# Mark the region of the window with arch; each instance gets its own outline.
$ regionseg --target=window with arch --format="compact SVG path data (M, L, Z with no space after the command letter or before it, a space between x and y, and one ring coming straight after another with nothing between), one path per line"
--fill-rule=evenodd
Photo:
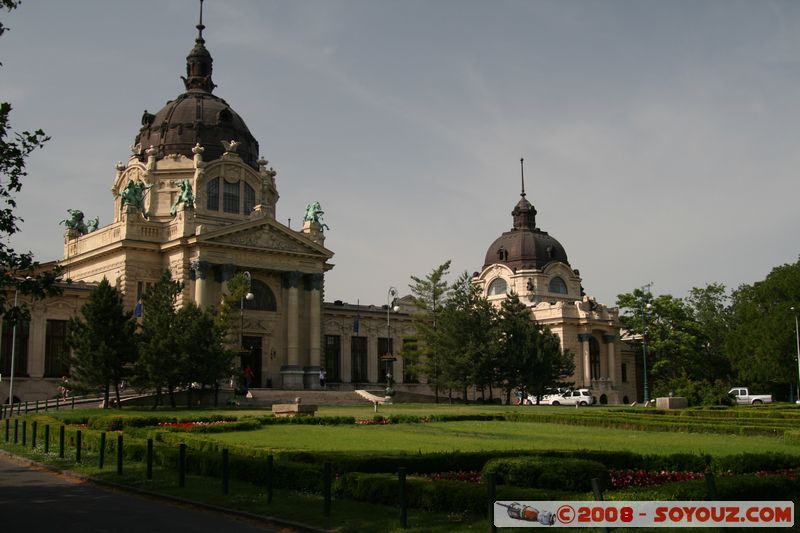
M276 311L277 308L275 295L268 285L256 279L251 279L250 291L254 296L253 300L244 299L244 308L249 310L272 311Z
M240 211L240 207L239 203L240 199L240 185L239 181L231 183L226 180L223 180L224 187L223 196L223 211L226 213L238 214Z
M221 202L223 212L231 214L250 214L253 210L257 203L256 189L243 180L229 181L218 176L208 181L206 187L206 208L211 211L219 211ZM222 186L219 185L222 180Z
M556 276L550 280L548 288L550 293L566 294L568 293L566 284L561 277Z
M219 211L219 176L208 181L206 193L207 193L207 210Z
M506 281L502 278L496 278L490 283L488 290L488 296L505 295L507 292L507 285Z
M599 379L601 370L600 369L600 349L599 342L593 337L589 337L589 358L591 374L591 379Z
M245 183L243 185L244 192L243 197L243 213L247 215L251 213L256 204L255 197L255 191L249 184Z

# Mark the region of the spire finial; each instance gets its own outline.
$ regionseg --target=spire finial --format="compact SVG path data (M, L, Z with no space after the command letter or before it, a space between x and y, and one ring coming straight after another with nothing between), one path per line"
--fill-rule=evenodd
M521 174L521 197L525 197L526 196L524 184L524 158L520 158Z
M196 27L198 30L198 37L195 41L199 43L205 43L203 38L202 33L205 28L203 24L202 18L203 12L203 1L205 0L200 0L200 7L199 22Z

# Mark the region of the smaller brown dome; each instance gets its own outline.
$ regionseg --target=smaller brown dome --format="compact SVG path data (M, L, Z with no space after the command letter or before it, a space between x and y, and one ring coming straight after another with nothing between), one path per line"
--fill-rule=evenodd
M509 231L504 233L494 241L487 251L483 268L498 263L505 264L515 271L521 269L540 269L552 262L562 262L568 265L567 255L562 245L547 233L537 228L535 219L537 212L535 208L526 198L523 174L521 197L512 212L513 222L513 228ZM520 159L521 166L524 161Z
M514 270L531 269L541 269L551 262L561 262L569 264L566 252L561 244L546 232L536 229L513 229L504 233L494 241L487 251L485 258L484 268L492 264L499 263L507 265Z

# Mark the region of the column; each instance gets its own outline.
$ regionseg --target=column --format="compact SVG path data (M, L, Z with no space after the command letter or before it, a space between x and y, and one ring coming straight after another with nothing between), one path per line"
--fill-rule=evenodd
M203 308L207 307L209 304L208 275L211 269L211 264L205 261L194 260L190 262L190 275L195 281L195 289L194 300L198 307Z
M319 383L318 376L321 365L321 339L322 315L321 311L322 303L322 287L324 277L322 273L309 275L306 279L307 281L306 287L309 291L309 362L308 373L312 374L310 382L314 388L319 388Z
M303 389L303 371L299 363L299 300L298 287L302 277L301 272L286 272L282 278L283 288L288 291L286 310L287 336L286 342L287 350L287 364L280 369L283 376L283 387L290 389Z
M345 329L341 337L341 379L343 383L352 383L352 326L349 331Z
M591 338L591 334L587 333L582 333L577 335L579 340L582 344L583 354L583 388L591 388L591 378L590 355L589 339Z
M617 362L616 361L615 345L616 335L610 334L603 334L603 340L607 347L607 352L608 376L610 379L612 387L616 387L618 384Z

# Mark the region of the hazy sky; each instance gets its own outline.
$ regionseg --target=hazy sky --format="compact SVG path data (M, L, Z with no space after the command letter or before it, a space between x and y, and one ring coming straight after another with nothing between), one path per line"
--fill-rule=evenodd
M306 203L320 200L329 229L326 244L334 253L335 268L326 276L326 300L382 304L391 285L406 293L410 274L423 275L448 258L453 260L452 273L481 270L488 245L513 224L510 212L519 198L519 157L526 158L526 196L538 209L537 225L561 241L588 294L614 306L617 295L653 280L655 292L683 296L689 288L717 280L733 287L763 279L773 266L798 260L800 137L800 1L429 0L208 0L205 4L206 44L214 59L216 90L245 120L278 175L278 220L298 228ZM25 0L17 11L0 15L11 30L0 39L0 98L13 103L12 124L18 129L44 128L53 139L31 158L18 210L25 220L15 245L47 260L62 258L65 209L78 208L107 225L113 218L114 162L127 159L144 108L154 113L181 92L186 58L196 34L198 0Z

